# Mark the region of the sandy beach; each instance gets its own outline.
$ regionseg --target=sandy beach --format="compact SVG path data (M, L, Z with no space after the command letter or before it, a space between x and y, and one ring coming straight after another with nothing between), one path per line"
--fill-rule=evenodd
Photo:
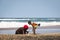
M39 34L52 33L60 33L60 25L55 25L53 26L41 27L39 27L36 29L36 33ZM15 33L18 28L0 28L0 34L15 34ZM29 33L33 33L32 28L31 26L27 31L29 31Z

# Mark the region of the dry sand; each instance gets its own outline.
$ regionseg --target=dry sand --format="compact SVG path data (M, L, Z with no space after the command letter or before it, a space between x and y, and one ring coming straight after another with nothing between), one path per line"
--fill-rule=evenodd
M60 40L60 33L50 33L46 34L35 34L37 35L31 34L0 34L0 40Z

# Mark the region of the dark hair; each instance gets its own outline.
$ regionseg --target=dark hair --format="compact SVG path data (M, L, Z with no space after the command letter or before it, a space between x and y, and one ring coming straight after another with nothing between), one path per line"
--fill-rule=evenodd
M40 26L40 24L37 25Z
M31 24L31 21L29 19L28 24Z

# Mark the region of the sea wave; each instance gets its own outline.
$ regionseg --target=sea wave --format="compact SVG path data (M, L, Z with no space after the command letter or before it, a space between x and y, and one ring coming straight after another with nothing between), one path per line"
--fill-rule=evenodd
M54 22L52 21L60 22L60 18L0 18L0 22L4 21L8 22L6 21L14 22L12 21L21 22L27 22L29 20L37 22L43 21L41 22Z
M33 27L26 22L0 22L0 28L14 28L23 27L24 25L28 25L29 27ZM41 24L40 27L44 27L51 26L60 25L60 22L36 22L34 23Z

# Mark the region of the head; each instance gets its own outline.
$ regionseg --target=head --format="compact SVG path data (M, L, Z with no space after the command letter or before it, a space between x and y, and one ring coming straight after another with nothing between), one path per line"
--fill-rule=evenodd
M26 31L28 29L28 25L24 25L23 29L24 28Z
M37 25L40 26L40 24Z
M31 21L29 19L28 24L31 25Z

